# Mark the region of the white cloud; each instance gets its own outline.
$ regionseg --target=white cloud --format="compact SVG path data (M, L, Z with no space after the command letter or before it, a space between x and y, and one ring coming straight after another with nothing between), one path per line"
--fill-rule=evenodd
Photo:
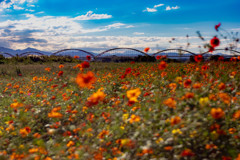
M13 9L18 10L22 10L25 9L16 5L13 5Z
M81 41L81 35L85 33L101 32L110 30L114 29L127 28L135 27L133 25L129 25L122 23L115 23L104 26L92 28L84 28L81 24L76 21L76 17L72 18L63 16L59 17L51 16L46 16L38 17L32 14L25 14L26 19L18 20L9 20L0 22L0 37L6 41L9 41L15 49L19 48L20 49L27 47L33 47L44 50L51 50L63 48L67 48L76 47L80 43L84 44L77 47L81 47L95 45L91 42ZM99 42L98 46L109 45L104 42ZM77 41L71 41L71 39L75 39ZM5 29L7 29L7 34Z
M92 20L103 19L107 19L112 18L112 15L104 14L96 14L91 11L88 11L86 15L83 15L75 17L74 20Z
M157 4L159 5L154 5L154 8L160 7L164 5L165 4Z
M175 10L181 8L178 6L173 7L167 6L166 9L166 11L171 10Z
M137 35L144 35L144 33L142 32L135 32L132 34Z
M159 5L154 5L154 7L152 8L148 8L147 6L146 10L143 10L143 12L147 11L148 12L157 12L157 9L155 9L164 5L165 4L157 4Z
M10 0L12 1L2 0L4 1L0 2L0 11L3 11L11 9L11 8L17 10L23 10L24 8L23 9L23 4L31 5L33 3L37 2L37 0Z

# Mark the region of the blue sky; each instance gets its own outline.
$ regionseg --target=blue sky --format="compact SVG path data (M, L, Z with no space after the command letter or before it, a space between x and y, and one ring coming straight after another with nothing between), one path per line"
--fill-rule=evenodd
M200 43L206 43L199 40L196 33L199 29L207 41L217 34L213 27L220 22L223 23L221 27L230 32L235 32L240 31L240 8L240 0L202 0L198 1L188 0L111 0L43 0L0 0L0 46L16 49L22 49L31 47L43 50L54 51L65 48L95 48L99 50L115 47L131 47L141 49L147 47L154 49L169 48L186 47L187 41L191 42L189 49L196 50ZM169 43L172 37L177 38L173 43ZM186 38L187 33L190 36L188 41Z

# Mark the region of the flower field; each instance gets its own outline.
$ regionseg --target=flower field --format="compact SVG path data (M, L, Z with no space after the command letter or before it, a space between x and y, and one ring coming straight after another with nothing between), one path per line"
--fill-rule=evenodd
M154 63L109 63L85 62L81 64L52 64L46 65L18 66L18 76L15 72L16 66L0 66L0 70L8 69L8 74L0 74L0 159L43 159L47 160L56 159L91 159L100 160L120 159L124 160L137 159L155 160L160 159L193 159L200 160L205 159L240 160L240 73L240 63L236 61L226 62L221 61L213 62L183 63L168 63L160 59Z

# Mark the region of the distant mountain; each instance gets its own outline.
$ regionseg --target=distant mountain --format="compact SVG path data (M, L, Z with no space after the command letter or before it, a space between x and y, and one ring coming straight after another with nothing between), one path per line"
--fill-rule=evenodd
M31 47L21 50L17 49L19 50L15 50L3 47L0 47L0 55L2 51L4 53L9 53L13 55L19 54L18 55L22 53L29 52L38 52L42 53L46 55L51 55L52 53L51 52L41 51L33 48L29 48Z

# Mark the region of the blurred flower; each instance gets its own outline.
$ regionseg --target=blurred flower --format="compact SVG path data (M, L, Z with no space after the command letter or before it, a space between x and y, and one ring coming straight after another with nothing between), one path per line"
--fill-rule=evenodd
M215 119L219 119L223 118L225 114L223 110L220 108L212 108L210 113L213 118Z
M89 62L85 61L81 63L82 68L89 68L90 66Z
M151 49L148 47L146 47L144 50L145 54L146 53Z
M87 103L89 106L96 105L101 101L103 101L106 96L106 95L103 91L102 93L102 89L100 89L95 93L94 93L87 99Z
M216 36L210 40L210 45L215 48L215 47L219 46L220 42L220 41Z
M166 68L167 67L167 63L165 61L161 61L159 65L158 66L159 69L162 70Z
M63 71L59 71L58 74L58 76L62 76L63 75Z
M201 62L203 60L203 56L201 55L196 55L195 54L194 59L196 62Z
M141 92L140 88L135 88L137 89L128 90L127 93L127 97L129 100L130 101L137 102L138 100L137 99L141 93Z
M171 118L170 122L171 120L171 124L172 126L181 122L181 118L178 116L174 116L176 117Z
M86 87L89 88L93 85L92 84L96 82L96 79L93 72L90 71L86 74L79 73L76 78L76 83L82 88Z
M138 122L142 119L138 116L133 114L133 116L132 114L129 121L130 123L137 122Z
M91 56L87 55L86 58L89 62L91 60Z
M65 66L63 65L59 65L59 68L63 68Z
M27 126L28 127L25 127L21 129L20 130L20 134L23 136L21 137L25 137L31 132L31 128Z
M176 102L173 98L169 98L165 100L164 99L163 103L170 108L171 108L175 109L176 107Z
M200 106L206 106L209 102L209 98L207 97L202 97L204 98L200 98L199 101Z
M184 157L191 157L195 155L192 151L191 149L184 149L186 150L182 151L181 156Z
M75 59L79 59L80 57L75 55L74 58Z
M220 31L218 29L221 25L221 23L220 23L216 25L215 26L215 30L218 31Z

